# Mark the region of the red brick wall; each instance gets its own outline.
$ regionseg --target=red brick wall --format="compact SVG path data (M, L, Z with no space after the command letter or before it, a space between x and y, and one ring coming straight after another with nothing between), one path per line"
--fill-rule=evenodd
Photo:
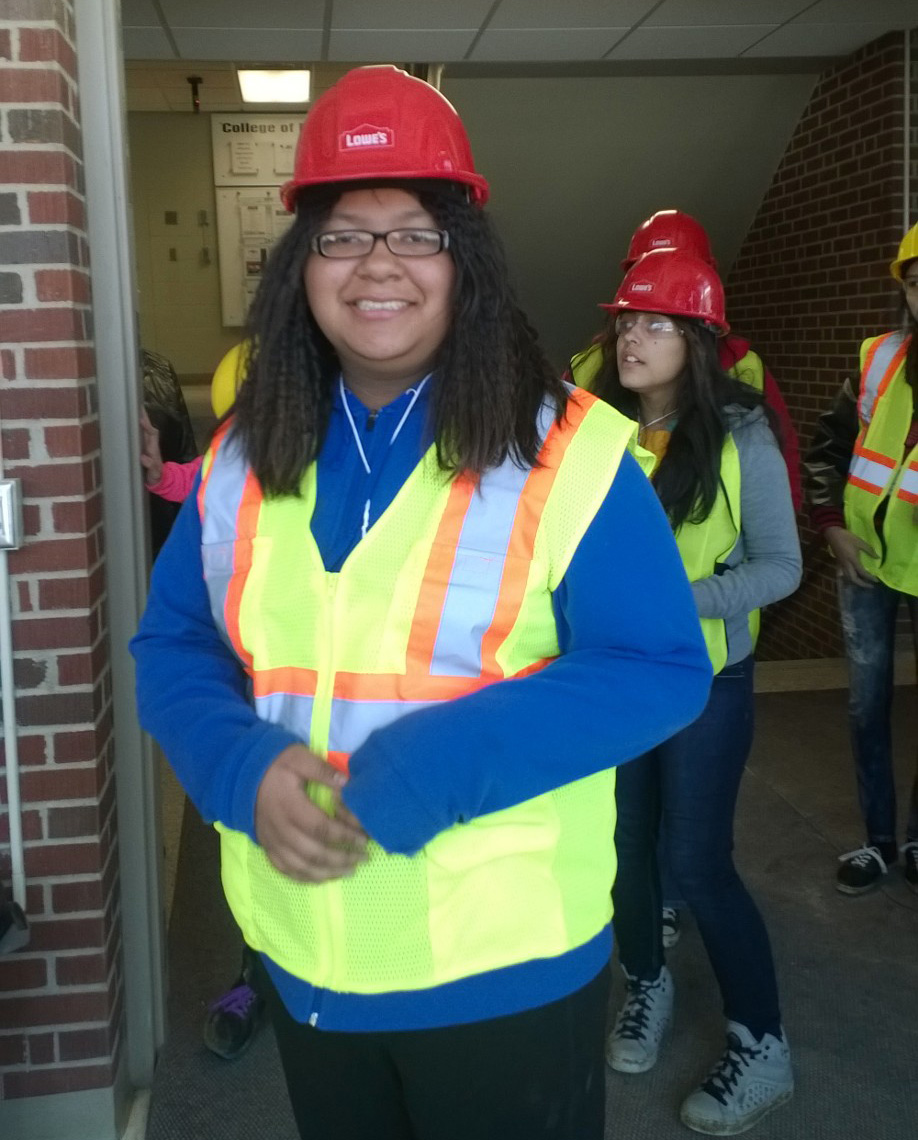
M26 544L9 557L14 624L13 639L30 945L0 961L0 1098L14 1098L111 1086L119 1054L122 1012L113 763L98 430L72 5L64 0L5 0L0 13L0 379L0 423L5 474L23 481ZM9 830L5 779L1 780L0 875L9 882Z
M811 439L817 415L829 406L845 376L857 377L858 344L865 338L894 326L897 295L887 269L902 233L904 48L902 33L893 33L873 42L822 75L801 118L726 283L732 325L752 340L779 381L804 448ZM824 548L803 519L802 536L806 561L804 583L796 595L768 612L759 653L768 660L842 655L833 573Z

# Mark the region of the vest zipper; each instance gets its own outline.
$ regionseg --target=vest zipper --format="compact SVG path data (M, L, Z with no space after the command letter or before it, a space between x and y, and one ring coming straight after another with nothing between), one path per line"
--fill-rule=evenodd
M322 663L319 673L316 697L318 706L323 709L323 723L317 727L325 742L326 752L331 745L330 734L330 712L334 689L335 668L334 651L337 624L336 615L339 574L326 572L327 606L326 633ZM332 963L344 961L345 925L343 915L340 885L342 880L334 880L325 884L323 892L325 903L326 949L322 960ZM313 1025L317 1024L320 1010L316 1008L310 1016L309 1023Z

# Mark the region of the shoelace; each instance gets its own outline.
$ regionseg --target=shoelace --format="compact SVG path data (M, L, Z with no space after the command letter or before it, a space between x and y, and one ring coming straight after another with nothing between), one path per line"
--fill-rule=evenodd
M763 1052L761 1048L752 1046L745 1046L735 1034L727 1033L727 1048L720 1060L701 1087L706 1092L722 1104L726 1104L729 1094L735 1087L744 1069Z
M641 984L637 989L631 990L621 1011L616 1025L615 1032L618 1037L639 1040L646 1035L648 1028L648 1014L651 1003L651 992L659 983Z
M850 862L854 866L861 868L869 866L871 862L877 862L881 867L884 873L888 870L887 866L878 849L874 847L863 847L849 852L838 857L840 862Z
M246 1016L256 999L256 994L247 984L243 983L233 988L214 1001L209 1007L210 1012L220 1011L242 1018Z

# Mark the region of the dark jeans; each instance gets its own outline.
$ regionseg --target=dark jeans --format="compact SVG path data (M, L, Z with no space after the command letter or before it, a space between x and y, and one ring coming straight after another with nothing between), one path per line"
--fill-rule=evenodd
M616 847L619 867L613 892L615 930L622 965L629 975L644 980L656 979L664 962L661 919L661 889L657 850L658 835L662 834L665 856L678 894L691 909L720 988L726 1017L744 1025L755 1035L780 1032L780 1011L771 949L764 922L733 864L733 820L739 785L751 745L753 729L753 658L724 669L714 680L708 703L697 721L649 753L618 768Z
M302 1140L602 1140L604 1134L605 1072L603 1050L609 983L608 968L583 989L562 1000L514 1015L466 1025L419 1031L346 1033L316 1029L292 1020L259 962L258 987L265 997L274 1027L295 1118Z
M896 797L892 762L891 715L896 614L903 599L909 609L916 652L918 656L918 598L892 589L880 582L871 587L858 587L839 577L839 602L849 670L849 721L860 807L870 844L895 844L897 831ZM918 842L918 767L915 774L906 826L906 840Z

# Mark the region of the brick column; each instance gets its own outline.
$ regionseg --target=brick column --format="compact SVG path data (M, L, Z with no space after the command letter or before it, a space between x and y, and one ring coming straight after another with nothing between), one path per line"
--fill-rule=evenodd
M3 1128L18 1099L112 1089L118 1067L123 1018L111 711L96 390L72 2L68 0L5 0L0 11L0 265L0 423L5 474L22 479L26 544L10 556L18 732L30 943L22 952L0 958L0 1134L20 1136ZM9 881L9 825L5 810L6 782L0 779L4 799L0 827L0 875ZM60 1137L70 1135L62 1117Z
M902 33L892 33L868 45L822 75L792 137L726 283L731 323L752 341L778 379L805 449L811 439L818 414L829 407L846 375L857 383L859 345L863 339L895 327L898 296L887 269L902 234L903 176L907 159L903 146L904 45ZM770 610L763 628L759 656L772 659L832 657L843 655L835 594L834 571L824 547L804 521L802 531L806 560L804 583L796 595Z

